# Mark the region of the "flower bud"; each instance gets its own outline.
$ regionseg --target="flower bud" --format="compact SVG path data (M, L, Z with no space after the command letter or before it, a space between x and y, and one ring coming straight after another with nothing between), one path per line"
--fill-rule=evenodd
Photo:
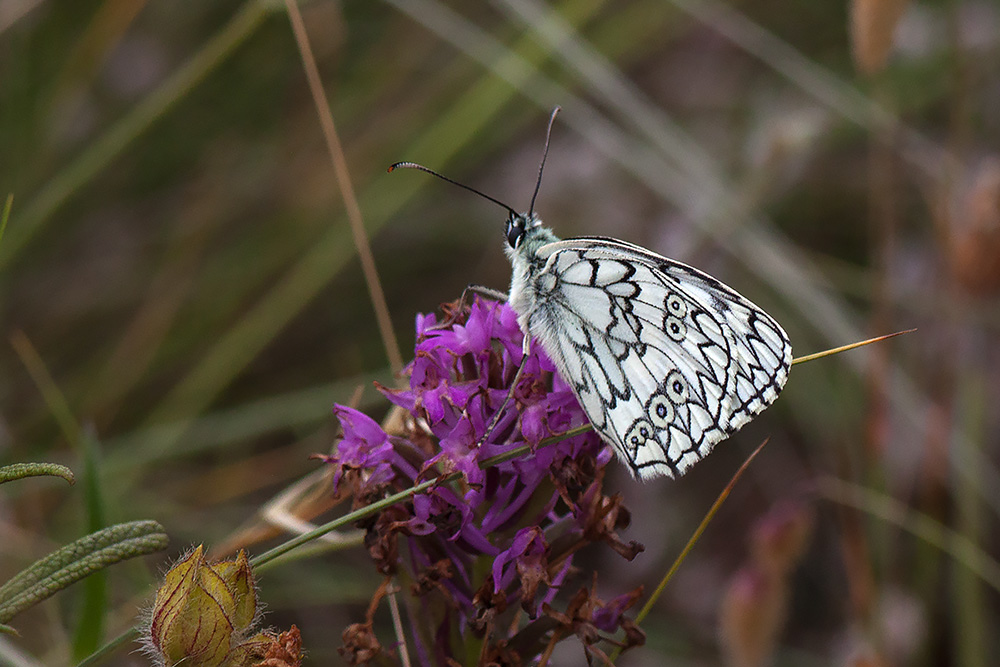
M216 563L211 566L222 578L234 596L234 607L232 620L237 631L245 631L250 627L255 619L257 611L257 593L248 559L244 551L240 550L236 560Z
M205 561L203 547L199 546L169 570L156 596L148 628L147 645L161 664L170 665L181 663L188 667L234 667L251 664L249 654L256 653L244 641L257 614L257 598L250 566L244 551L234 560L211 564Z

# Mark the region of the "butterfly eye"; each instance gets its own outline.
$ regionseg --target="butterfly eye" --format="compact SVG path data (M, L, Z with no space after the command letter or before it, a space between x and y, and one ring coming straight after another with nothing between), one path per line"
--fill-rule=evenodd
M524 217L520 216L511 215L508 219L506 227L506 236L509 246L513 249L517 249L524 237L526 229Z

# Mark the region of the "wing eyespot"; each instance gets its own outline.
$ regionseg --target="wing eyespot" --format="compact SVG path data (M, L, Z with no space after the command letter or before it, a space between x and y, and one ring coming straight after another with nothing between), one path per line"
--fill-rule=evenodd
M665 309L667 313L678 318L683 318L686 316L688 309L686 301L675 292L669 292L665 300Z
M669 337L676 342L680 342L684 341L687 335L687 325L677 317L669 314L665 319L664 329Z
M667 377L664 381L664 393L674 405L679 405L687 402L690 394L688 384L679 370L675 369L669 373Z
M639 419L634 422L627 432L624 440L627 448L632 454L634 459L638 450L646 445L648 441L652 439L654 431L653 427L647 420Z
M658 428L665 429L673 422L676 413L674 405L665 395L657 393L653 395L646 409L646 412L651 423Z

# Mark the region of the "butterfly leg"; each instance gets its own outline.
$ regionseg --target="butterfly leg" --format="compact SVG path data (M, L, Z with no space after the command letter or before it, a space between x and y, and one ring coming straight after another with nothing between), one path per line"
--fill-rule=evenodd
M522 358L514 377L510 385L510 389L505 397L503 402L494 415L486 429L483 436L476 445L481 446L487 442L492 433L511 400L521 377L527 361L530 349L531 338L525 334L523 341L522 352Z
M499 290L480 285L470 284L463 291L460 302L464 303L466 298L469 293L474 293L493 301L504 302L508 301L508 294Z

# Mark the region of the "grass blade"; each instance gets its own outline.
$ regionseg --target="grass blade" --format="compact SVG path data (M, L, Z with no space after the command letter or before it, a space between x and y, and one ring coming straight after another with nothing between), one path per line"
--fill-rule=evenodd
M767 443L766 438L747 458L717 498L682 550L636 617L636 624L640 623L648 614L671 579L692 550L735 486L737 482L748 468L750 464Z
M901 528L941 550L981 579L995 591L1000 592L1000 563L966 536L949 528L927 515L916 511L891 497L838 478L825 477L818 480L817 487L820 495L834 502L857 509Z
M898 336L916 331L916 329L909 329L861 341L796 358L792 361L792 365L809 362L825 357L830 356L875 343L883 341Z

